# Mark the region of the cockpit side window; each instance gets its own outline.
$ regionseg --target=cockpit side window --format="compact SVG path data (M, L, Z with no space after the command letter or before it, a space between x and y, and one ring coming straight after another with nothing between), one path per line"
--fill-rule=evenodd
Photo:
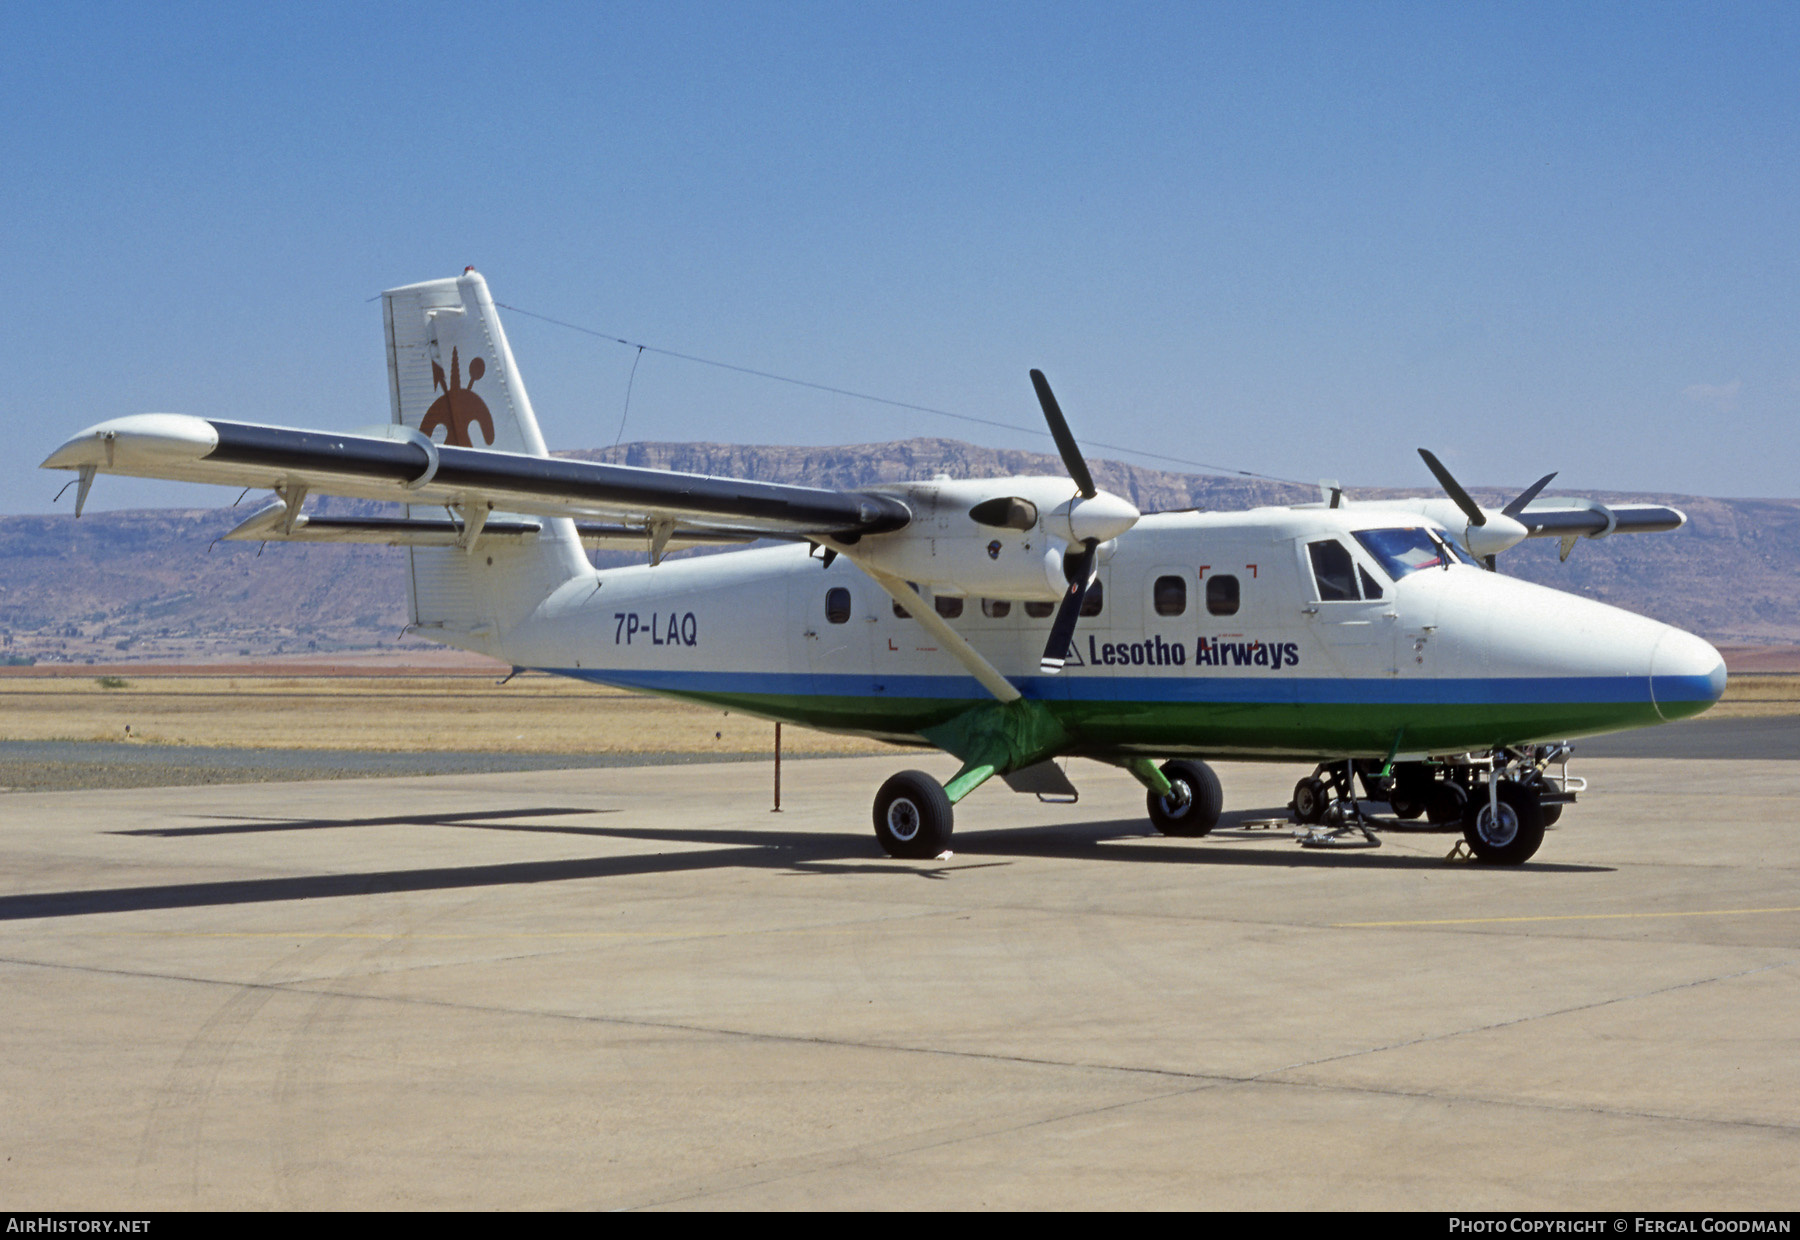
M1308 550L1318 590L1318 596L1323 601L1359 600L1356 578L1356 569L1349 549L1333 538L1309 543Z

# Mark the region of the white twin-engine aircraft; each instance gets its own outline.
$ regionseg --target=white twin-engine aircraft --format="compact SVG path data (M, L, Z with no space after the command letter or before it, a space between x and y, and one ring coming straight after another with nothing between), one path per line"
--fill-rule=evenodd
M278 498L228 535L236 539L364 542L406 546L412 629L428 638L527 668L703 702L776 720L945 750L963 764L946 785L917 770L889 778L874 799L875 834L891 855L928 858L947 849L955 804L993 775L1041 797L1075 792L1055 758L1077 756L1121 766L1146 785L1149 819L1166 835L1204 836L1221 814L1221 789L1206 757L1316 762L1295 792L1294 815L1325 837L1366 825L1358 798L1462 831L1477 858L1512 865L1529 859L1581 782L1553 772L1569 738L1693 716L1719 699L1727 677L1719 652L1700 638L1631 613L1482 570L1524 537L1586 538L1676 528L1686 519L1671 508L1532 503L1547 478L1499 511L1478 507L1435 458L1424 454L1450 499L1344 505L1335 489L1321 503L1246 511L1141 513L1127 500L1097 489L1043 375L1031 376L1069 476L924 481L845 492L550 458L486 283L473 271L384 293L392 421L349 434L164 414L127 416L83 430L43 463L78 472L77 514L97 472L273 489ZM399 502L395 516L330 519L303 511L311 493ZM647 565L595 570L583 546L647 548ZM787 544L664 562L671 549L760 539Z

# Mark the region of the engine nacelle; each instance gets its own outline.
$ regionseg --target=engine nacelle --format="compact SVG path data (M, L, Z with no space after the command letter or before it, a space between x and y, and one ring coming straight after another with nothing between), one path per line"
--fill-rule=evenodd
M1127 501L1104 492L1087 501L1078 496L1070 479L1055 477L1017 477L1000 480L940 480L868 489L899 497L914 514L906 528L889 534L867 536L846 551L868 567L930 588L934 593L1016 600L1056 601L1068 590L1063 558L1075 536L1112 539L1136 522L1137 510Z

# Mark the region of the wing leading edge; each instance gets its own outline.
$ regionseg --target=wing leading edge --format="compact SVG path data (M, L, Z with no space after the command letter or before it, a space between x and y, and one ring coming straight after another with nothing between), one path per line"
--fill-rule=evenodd
M598 518L639 529L663 525L700 533L796 538L819 533L842 540L901 529L912 519L907 505L892 496L723 478L437 444L406 427L381 428L373 433L333 433L167 414L142 414L101 423L69 439L43 462L43 467L78 471L84 492L96 473L106 473L276 490L290 499L310 493L467 510L471 507L544 517Z

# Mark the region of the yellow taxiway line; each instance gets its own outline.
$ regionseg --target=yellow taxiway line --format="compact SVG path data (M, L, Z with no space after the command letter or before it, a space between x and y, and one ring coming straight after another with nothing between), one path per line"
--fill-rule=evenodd
M1746 915L1800 912L1800 906L1663 912L1636 912L1630 913L1526 916L1336 923L1331 928L1379 928L1577 921Z

